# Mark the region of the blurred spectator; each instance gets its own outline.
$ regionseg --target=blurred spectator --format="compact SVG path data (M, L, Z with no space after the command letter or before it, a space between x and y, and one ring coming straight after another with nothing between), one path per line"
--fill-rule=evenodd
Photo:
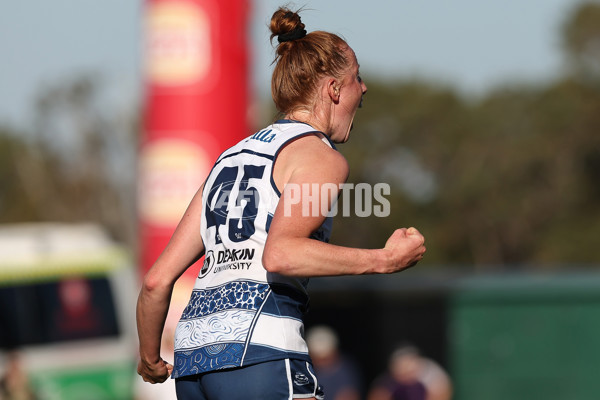
M0 400L35 400L37 397L33 389L30 385L27 375L22 366L20 355L16 352L13 351L8 355L4 373L0 380Z
M452 392L450 380L445 371L434 361L422 356L417 348L411 345L403 345L395 350L390 357L388 372L376 380L368 394L368 400L451 400Z
M362 378L356 363L348 356L340 352L338 345L338 338L336 333L330 327L324 326L315 326L309 330L306 338L316 375L325 393L326 399L331 400L358 400L361 398L362 383Z
M425 385L427 393L426 400L450 400L452 397L452 385L449 377L445 370L437 363L430 359L420 356L420 368L419 379Z

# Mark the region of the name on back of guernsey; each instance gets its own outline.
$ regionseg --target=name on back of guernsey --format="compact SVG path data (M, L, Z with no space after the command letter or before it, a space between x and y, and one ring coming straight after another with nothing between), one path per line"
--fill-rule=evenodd
M269 143L274 140L274 139L276 135L272 133L272 129L264 129L262 130L257 132L250 137L250 139L257 140L263 142Z

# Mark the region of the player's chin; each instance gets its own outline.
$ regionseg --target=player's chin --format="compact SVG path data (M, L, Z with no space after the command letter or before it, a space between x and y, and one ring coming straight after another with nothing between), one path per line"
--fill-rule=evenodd
M345 143L348 142L348 141L350 137L350 133L352 130L352 126L354 125L351 125L350 128L349 128L347 133L343 139L341 143Z

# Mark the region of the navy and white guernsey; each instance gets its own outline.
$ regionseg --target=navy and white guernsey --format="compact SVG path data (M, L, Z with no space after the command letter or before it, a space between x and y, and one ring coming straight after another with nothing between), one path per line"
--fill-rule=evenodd
M272 176L274 160L284 145L296 138L317 132L311 126L294 121L282 120L252 135L226 151L219 157L206 181L202 198L203 208L201 234L205 248L205 259L189 301L176 328L175 339L175 357L173 378L285 358L309 360L308 351L303 335L303 316L308 305L307 285L309 279L288 277L266 271L261 262L265 241L280 195ZM328 218L312 238L328 242L331 228L331 218ZM325 136L322 141L335 148Z

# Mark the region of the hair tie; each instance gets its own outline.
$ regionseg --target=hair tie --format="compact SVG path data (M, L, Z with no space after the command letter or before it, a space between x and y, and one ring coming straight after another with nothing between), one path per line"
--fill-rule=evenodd
M278 41L279 43L297 40L302 38L306 36L307 33L306 30L299 26L298 27L291 31L283 34L278 35Z

